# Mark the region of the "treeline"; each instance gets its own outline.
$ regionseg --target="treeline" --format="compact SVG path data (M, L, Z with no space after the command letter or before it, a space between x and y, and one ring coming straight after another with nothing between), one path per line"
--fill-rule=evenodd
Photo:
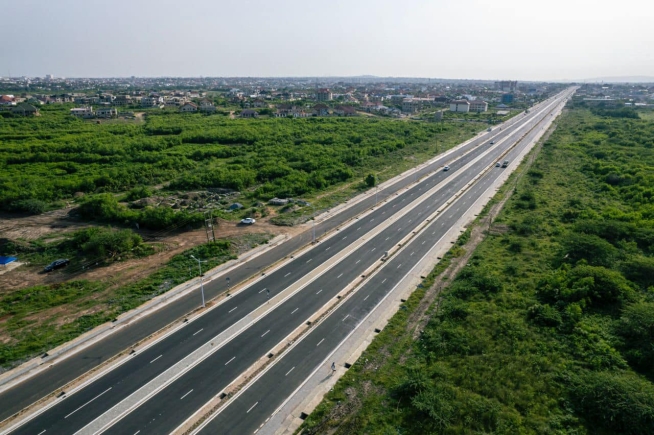
M601 433L654 434L654 205L650 198L654 183L653 122L625 119L608 121L581 108L566 113L530 171L518 183L515 192L468 263L447 289L428 324L413 341L414 330L398 332L397 324L413 314L400 311L394 320L392 336L384 331L305 424L305 434L386 433L421 434L497 433L588 434Z
M436 140L455 127L447 125L360 118L332 118L237 120L175 113L149 113L145 124L95 124L72 118L61 108L43 107L43 116L36 118L7 118L0 121L0 208L7 210L37 212L47 209L54 202L72 199L76 193L91 194L126 191L137 186L149 186L169 182L172 188L181 189L220 187L242 190L258 186L253 195L258 198L267 199L275 196L296 195L325 188L364 173L366 166L382 164L387 156Z

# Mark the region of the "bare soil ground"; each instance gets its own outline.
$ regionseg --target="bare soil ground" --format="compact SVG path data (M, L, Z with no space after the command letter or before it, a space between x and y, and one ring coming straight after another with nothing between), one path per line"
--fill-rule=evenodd
M150 275L174 256L186 250L206 242L207 238L204 228L190 231L172 234L158 241L164 247L156 253L148 257L116 262L107 266L95 269L91 269L76 275L74 279L82 279L94 281L103 280L114 280L119 277L123 284L136 281ZM3 238L33 240L47 235L62 234L93 226L93 223L83 222L69 216L70 209L63 209L37 216L22 217L9 219L5 216L0 215L0 232ZM28 267L23 266L4 273L0 282L0 294L35 285L52 284L69 280L71 275L60 272L45 274L40 273L40 268ZM268 233L274 236L282 234L295 235L303 230L298 227L282 227L270 224L268 218L258 219L256 225L244 226L228 221L219 221L216 232L216 238L225 238L252 233ZM147 231L138 232L147 240L149 235Z

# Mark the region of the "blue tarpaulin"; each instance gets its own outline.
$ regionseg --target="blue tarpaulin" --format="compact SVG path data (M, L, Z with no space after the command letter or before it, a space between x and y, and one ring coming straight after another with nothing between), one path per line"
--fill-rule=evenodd
M0 265L6 265L13 262L17 260L17 258L16 257L12 257L0 256Z

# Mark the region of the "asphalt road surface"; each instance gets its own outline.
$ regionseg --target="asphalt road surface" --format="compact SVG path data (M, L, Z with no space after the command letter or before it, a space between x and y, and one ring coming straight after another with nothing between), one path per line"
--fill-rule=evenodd
M385 267L326 319L318 325L296 346L219 413L215 418L202 428L199 434L253 434L312 373L323 366L325 379L331 375L330 361L324 362L329 355L410 271L416 263L411 257L422 258L433 246L466 211L484 191L488 188L503 169L493 168L446 211L431 223L428 229L415 238L405 250L391 259ZM508 153L506 159L513 161L539 130L534 130L520 145ZM214 376L210 375L205 379L208 384L214 382Z
M74 355L54 364L51 368L38 374L7 390L0 393L0 422L45 396L53 392L133 345L184 316L199 306L199 296L193 292L121 329L110 336ZM259 273L271 264L283 259L299 249L311 243L313 230L309 229L265 253L239 266L229 274L233 286ZM507 122L502 130L496 129L489 135L485 134L475 139L454 153L439 159L415 172L415 176L406 177L379 191L379 198L385 198L414 183L414 177L421 178L437 170L443 165L482 144L505 137L513 130L509 125L521 125L526 121L520 115ZM320 235L332 230L375 205L375 194L367 198L315 226L315 234ZM223 280L216 280L205 285L205 294L208 300L228 290L227 283Z
M369 266L383 253L409 233L422 218L432 213L447 199L484 168L493 163L509 144L501 144L489 154L412 211L362 246L351 256L320 277L159 393L110 429L109 433L163 433L171 430L232 381L250 365L267 352ZM447 172L437 171L402 195L393 197L359 222L344 229L306 254L289 263L198 319L143 352L137 352L133 358L21 427L14 433L74 433L216 335L265 302L267 291L274 295L310 272L430 188L447 178L452 178L459 169L488 148L474 143L469 145L475 151L452 163L453 155L446 158L451 169ZM291 244L287 242L271 252L256 259L261 265L246 264L230 276L233 282L251 275L265 266L260 259ZM204 287L210 298L225 290L225 284L220 280ZM335 227L347 219L339 215L316 228L318 234L330 226ZM192 303L178 313L179 317L197 306L197 293L193 298L185 298L180 305ZM490 140L498 141L513 130L504 128L500 136L482 138L481 144L487 145ZM373 196L366 200L369 204L357 204L357 214L370 208L375 200ZM444 162L438 161L423 170L425 175L440 167ZM133 341L139 337L139 330L119 338ZM133 332L142 321L123 329ZM79 365L73 365L71 370L90 364L82 360ZM383 192L384 197L404 186ZM214 376L210 382L205 378L208 371ZM114 353L125 348L114 344ZM532 116L525 117L525 123L537 114L532 110ZM18 385L18 391L33 381ZM311 240L299 242L293 250ZM312 237L309 229L302 237ZM103 340L100 345L119 340ZM5 398L4 393L0 398L0 409ZM413 181L412 177L406 180L405 186ZM112 355L105 352L101 359ZM58 364L45 374L52 373ZM89 348L83 354L90 355Z

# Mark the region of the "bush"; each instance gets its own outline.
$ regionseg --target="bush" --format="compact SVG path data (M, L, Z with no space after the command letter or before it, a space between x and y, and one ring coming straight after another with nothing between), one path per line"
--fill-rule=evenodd
M41 214L47 210L47 203L43 201L36 199L27 199L14 202L11 207L14 211L23 212L35 215Z
M588 371L569 378L568 389L571 403L578 413L582 415L589 427L593 429L593 433L616 433L630 435L650 434L654 433L654 386L650 383L634 374L620 371L614 372L592 372Z
M540 281L538 285L538 294L543 301L548 302L580 303L581 307L593 305L605 306L634 299L634 292L629 283L620 273L602 267L585 265L581 264L570 270L564 269L556 271Z
M565 237L562 244L563 248L561 253L561 257L563 261L574 264L584 259L588 264L599 266L611 267L617 256L617 249L607 241L597 236L588 234L576 233L571 233Z
M638 302L625 307L617 327L617 333L623 338L623 349L626 359L638 368L645 371L654 371L654 302Z

